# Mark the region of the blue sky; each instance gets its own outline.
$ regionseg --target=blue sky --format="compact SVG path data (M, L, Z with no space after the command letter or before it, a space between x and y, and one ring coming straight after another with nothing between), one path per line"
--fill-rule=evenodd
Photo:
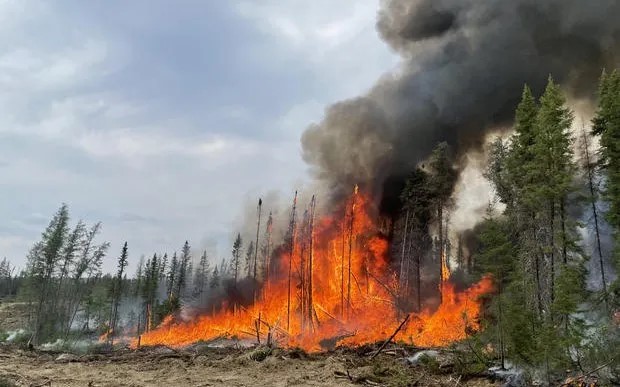
M73 220L103 221L102 239L113 243L104 269L110 269L123 241L128 241L133 262L142 254L178 249L187 238L197 248L218 245L219 255L226 255L245 200L277 188L287 195L309 177L300 156L299 136L308 125L321 119L325 105L364 92L398 60L380 40L374 30L378 1L365 0L263 1L61 0L46 2L30 0L0 0L0 215L0 254L23 266L24 257L62 201L69 204Z

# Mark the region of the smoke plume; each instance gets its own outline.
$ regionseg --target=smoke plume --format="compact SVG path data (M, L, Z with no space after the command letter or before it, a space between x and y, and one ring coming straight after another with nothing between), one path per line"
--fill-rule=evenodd
M377 30L382 39L403 58L400 68L383 76L366 95L334 104L327 108L322 121L308 128L302 137L303 158L311 167L316 177L336 194L350 190L353 184L360 183L378 190L387 178L405 173L428 155L438 141L447 141L461 154L480 144L486 131L511 123L524 83L528 83L537 94L541 92L550 73L574 98L591 98L597 86L597 80L603 68L616 66L620 45L620 3L616 0L601 0L594 2L579 0L503 0L491 1L469 0L384 0L378 13Z

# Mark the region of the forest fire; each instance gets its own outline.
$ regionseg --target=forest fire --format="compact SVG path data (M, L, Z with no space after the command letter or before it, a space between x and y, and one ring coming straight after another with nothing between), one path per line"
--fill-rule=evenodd
M177 322L170 316L157 328L141 335L140 345L158 345L183 346L202 340L209 340L221 337L247 339L262 342L272 341L284 346L300 347L308 351L318 351L340 345L357 345L384 340L391 334L408 313L397 308L397 280L388 264L388 242L371 218L371 201L356 189L339 211L340 216L314 216L316 204L314 197L301 219L296 219L296 198L293 208L288 239L270 266L272 271L253 304L246 307L230 304L211 314L200 316L191 321ZM480 310L479 296L492 291L492 282L488 277L463 292L457 292L449 280L449 272L446 263L442 261L442 302L436 310L425 310L410 315L407 325L402 328L395 339L422 346L443 346L466 337L468 329L476 330L480 327L477 320Z

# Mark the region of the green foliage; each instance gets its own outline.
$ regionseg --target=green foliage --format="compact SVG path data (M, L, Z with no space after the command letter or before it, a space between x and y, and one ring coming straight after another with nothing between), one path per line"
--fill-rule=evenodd
M429 167L431 172L429 182L432 198L440 205L447 205L452 194L452 190L458 176L457 171L454 166L449 146L445 141L437 145L433 151L430 157Z
M166 317L170 315L174 314L179 311L181 305L179 299L175 297L170 298L166 299L161 303L156 305L155 310L155 314L154 325L158 325Z
M586 326L580 315L580 307L586 299L583 259L573 208L581 204L573 200L577 185L577 170L573 160L573 139L570 133L573 117L559 86L550 77L545 90L538 103L526 85L515 114L515 134L508 143L498 139L491 146L489 164L485 175L492 183L500 201L507 205L502 217L485 220L477 229L479 248L475 258L478 273L490 272L495 279L498 291L489 304L484 323L487 328L484 334L488 340L497 342L498 353L519 364L534 367L543 365L548 374L574 364L574 353L586 337Z
M601 153L601 166L604 170L606 179L603 195L610 207L606 214L609 224L613 227L615 243L614 259L616 271L620 273L620 150L620 71L614 70L611 74L603 73L599 87L599 106L593 122L593 133L600 135ZM620 306L620 275L610 288L613 296L611 300L616 308Z
M97 223L89 229L80 221L70 233L68 205L63 204L56 213L43 233L40 241L36 242L29 252L25 279L27 288L21 295L32 306L32 327L34 343L40 343L45 340L68 335L80 309L88 306L88 301L98 278L101 274L101 263L109 245L107 242L96 246L95 239L99 233L101 225Z
M239 232L233 244L232 253L231 264L233 272L233 277L236 284L238 280L239 269L242 247L242 239Z

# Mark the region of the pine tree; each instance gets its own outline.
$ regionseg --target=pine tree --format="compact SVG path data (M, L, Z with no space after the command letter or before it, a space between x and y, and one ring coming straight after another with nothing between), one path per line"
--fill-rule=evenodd
M187 280L188 276L188 269L190 269L191 256L190 251L190 244L186 240L182 248L182 253L180 259L179 267L178 272L178 278L176 283L177 289L177 295L179 298L183 296L185 289Z
M166 278L166 271L168 263L168 258L167 253L164 253L160 263L160 271L159 275L160 277L160 281L164 281Z
M546 235L543 248L550 269L548 291L550 303L555 299L555 285L556 267L558 263L557 255L561 255L561 261L565 266L568 262L568 250L572 247L567 228L571 227L567 224L566 203L569 194L574 191L573 183L576 169L573 163L572 140L569 132L573 117L572 112L567 108L565 99L558 85L554 83L550 77L544 93L540 99L540 106L536 119L536 135L534 147L535 154L533 158L538 168L533 168L530 172L535 178L536 186L530 192L530 198L542 215L541 219L546 225L545 231ZM560 246L556 242L556 234L560 231ZM556 229L559 216L560 230Z
M604 188L603 197L609 204L609 209L606 214L606 218L613 229L615 246L614 247L614 261L616 272L620 272L620 112L620 71L614 70L611 74L604 73L601 77L599 88L599 106L593 122L593 130L594 134L600 135L601 155L601 166L605 172L606 180ZM611 302L615 308L620 307L620 275L610 287Z
M251 277L254 271L254 266L253 268L255 255L254 241L250 241L246 251L245 264L246 277Z
M194 283L196 284L196 294L200 299L201 303L204 303L203 296L207 288L210 270L210 266L206 249L201 256L199 263L198 269L196 270Z
M505 303L512 299L505 296L505 288L510 282L514 270L516 247L510 239L510 225L507 221L488 218L480 225L479 237L480 241L479 252L476 256L476 266L481 273L488 273L492 275L497 288L497 294L495 298L495 303L496 327L501 363L501 367L505 369L505 361L507 349L506 340L506 325L511 323L507 321L505 314Z
M169 300L176 297L174 292L176 283L176 280L178 277L179 264L176 251L175 251L172 258L168 274L168 289L167 291Z
M28 270L30 282L35 298L36 306L34 312L35 317L34 321L32 341L37 344L41 339L49 338L54 332L58 321L53 317L55 312L51 307L53 303L51 291L52 287L53 277L58 268L58 264L62 258L62 252L69 229L69 213L67 204L62 204L43 233L40 241L36 243L30 251L28 257Z
M410 288L409 284L412 271L414 273L415 305L417 311L422 311L421 298L421 267L423 254L429 247L430 238L428 229L431 216L431 208L432 200L429 185L430 175L422 169L417 168L407 179L400 197L405 215L400 254L400 265L399 286L405 299L409 299Z
M506 167L509 173L507 178L515 191L523 204L523 192L532 186L530 170L536 167L534 157L535 152L534 147L536 140L536 123L538 112L538 106L534 97L529 87L525 85L523 91L521 100L516 110L515 117L515 133L511 139L511 145L509 157L506 161ZM505 192L506 187L499 187L496 185L498 193L503 191L505 195L510 195L510 192ZM509 211L512 210L509 196L503 199L508 201Z
M213 271L212 276L211 274L211 279L209 283L209 287L212 289L219 287L220 283L220 277L217 266L216 266Z
M233 273L234 283L236 284L238 280L239 269L241 253L242 245L242 240L239 232L233 244L231 262Z
M117 268L117 273L113 281L112 296L112 302L111 313L109 321L109 339L111 340L113 336L117 333L118 311L122 292L123 276L128 263L128 245L126 241L122 248L121 254L118 259Z
M144 255L141 255L138 261L135 277L135 286L133 290L133 296L135 297L139 297L142 286L143 279L144 275L143 271L144 263Z
M440 303L442 299L442 290L444 278L443 269L444 265L447 265L445 251L445 244L446 240L445 235L444 223L446 219L445 213L450 205L450 198L452 194L452 190L457 178L457 172L453 165L450 154L450 150L447 143L441 142L433 151L431 156L429 165L431 172L430 185L436 213L436 220L438 228L437 235L438 235L437 258L439 266L438 270L439 274Z

